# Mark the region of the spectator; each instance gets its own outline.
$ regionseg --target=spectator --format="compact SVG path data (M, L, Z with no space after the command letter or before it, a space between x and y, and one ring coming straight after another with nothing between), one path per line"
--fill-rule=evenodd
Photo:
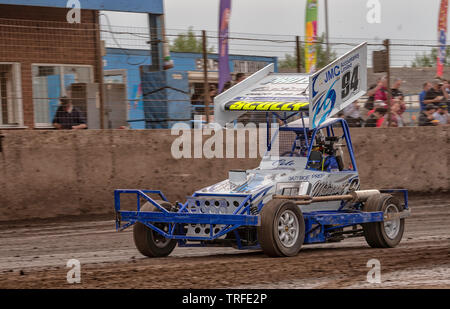
M436 108L435 107L433 104L427 104L425 110L419 114L419 126L430 126L437 125L440 123L439 122L434 120L433 115L434 112Z
M445 99L447 103L447 106L449 106L450 100L450 85L448 81L448 80L443 79L445 80L442 81L442 85L441 89L443 93Z
M437 111L433 113L433 118L438 121L440 125L447 125L448 123L448 105L445 103L440 103Z
M82 114L77 108L73 106L71 100L66 97L60 97L60 105L57 110L55 116L53 120L53 124L55 128L60 129L75 129L73 130L85 129L87 128L86 121Z
M403 121L401 114L401 107L399 102L397 101L398 102L393 102L393 103L390 110L391 119L390 120L391 122L390 127L400 127L404 126ZM380 126L384 127L388 127L389 123L388 114L386 114L381 121L381 122Z
M378 78L376 83L371 85L368 90L366 95L369 97L364 105L364 109L365 108L369 111L374 109L375 95L375 94L382 86L382 81L381 83L382 77Z
M237 84L244 80L246 77L244 73L237 73L235 77L235 84Z
M379 88L377 85L378 90L375 93L374 97L375 101L382 101L386 103L387 103L387 91L388 93L387 84L387 77L383 77L380 82L381 84Z
M424 104L429 105L427 104L435 105L433 104L438 104L444 101L444 95L441 89L441 81L437 79L434 79L432 83L432 88L427 91L424 100Z
M399 104L400 109L398 112L398 114L403 114L406 109L406 105L404 101L404 95L402 91L401 92L400 87L404 81L403 80L399 78L395 78L394 81L394 83L391 89L391 93L392 97L393 100L398 102Z
M431 89L432 86L430 82L429 83L428 81L423 84L423 89L421 93L419 95L420 107L420 111L424 111L425 109L426 104L424 102L425 97L427 92Z
M387 109L383 107L376 107L370 115L366 120L365 125L365 127L375 127L379 126L377 124L379 120L383 118L387 111Z

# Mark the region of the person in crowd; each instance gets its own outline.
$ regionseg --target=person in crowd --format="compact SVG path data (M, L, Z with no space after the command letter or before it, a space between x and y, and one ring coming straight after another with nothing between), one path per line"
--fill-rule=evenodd
M235 84L237 84L244 80L246 77L244 73L237 73L235 77Z
M447 103L440 103L436 112L433 113L433 118L439 122L439 125L447 125L449 124L448 119L448 107Z
M421 93L419 95L420 107L420 111L424 111L425 109L426 103L425 105L424 101L426 94L432 87L431 83L427 81L423 85L423 89Z
M400 89L401 85L405 82L400 78L394 78L394 81L393 85L391 89L391 93L393 102L391 103L398 102L399 104L400 109L398 113L398 114L402 114L404 113L406 109L406 105L404 101L404 95L402 91Z
M442 91L445 98L447 104L447 108L449 108L450 104L450 85L448 80L444 79L442 82L443 84L441 88ZM446 110L449 111L449 109Z
M390 112L391 122L390 127L400 127L404 126L404 124L402 116L400 103L396 100L391 106ZM387 114L382 118L380 126L383 127L388 127L389 125L389 120L388 118L389 114Z
M86 120L81 111L74 107L71 101L68 97L65 96L60 98L60 105L57 110L55 116L53 120L53 126L57 129L61 130L62 129L75 130L86 129L87 127Z
M380 77L378 77L376 83L371 85L370 85L366 94L369 97L364 105L364 108L368 110L366 111L374 110L375 94L382 86L382 81L381 83L382 78Z
M433 104L427 104L424 111L420 113L419 118L419 126L429 126L438 125L440 121L436 121L433 116L434 112L435 112L436 108Z
M378 90L375 92L375 96L374 100L377 101L382 101L386 103L387 103L387 95L388 91L387 86L387 77L382 77L381 81L380 82L381 84L379 88L377 85Z
M435 79L432 83L432 88L429 89L426 93L424 100L424 104L428 105L429 104L433 105L438 104L444 101L445 97L441 89L441 88L443 84L439 79Z
M375 127L379 126L376 124L380 121L379 120L383 118L387 111L388 110L384 107L376 107L367 119L364 126L367 127Z

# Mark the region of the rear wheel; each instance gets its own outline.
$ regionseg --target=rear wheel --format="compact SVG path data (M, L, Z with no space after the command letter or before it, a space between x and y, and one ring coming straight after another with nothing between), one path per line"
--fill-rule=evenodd
M273 257L286 256L293 256L297 255L304 241L305 229L304 219L300 208L295 204L287 200L270 200L263 208L260 214L261 218L261 224L257 229L259 242L264 253L269 256Z
M133 232L134 242L139 252L144 255L148 257L164 257L169 255L174 249L178 241L166 238L157 232L148 227L142 223L138 222L133 226ZM161 211L156 207L148 202L141 207L141 211L145 211L150 212ZM169 225L166 223L154 223L155 226L164 231L168 232ZM169 210L172 206L169 202L156 200L157 203L166 209Z
M403 236L405 223L403 219L398 218L398 219L380 222L375 222L363 224L364 235L367 242L371 247L378 248L391 248L397 246L400 242ZM371 196L364 205L364 211L370 212L381 211L385 214L397 214L403 210L398 199L389 194L382 194L375 196Z

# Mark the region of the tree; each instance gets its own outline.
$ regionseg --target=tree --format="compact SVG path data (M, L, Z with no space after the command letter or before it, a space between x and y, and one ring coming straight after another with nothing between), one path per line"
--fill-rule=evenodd
M318 43L314 45L316 53L317 59L317 64L316 66L318 70L325 66L337 58L337 54L330 49L330 56L327 60L326 53L326 46L323 44L319 44L325 42L325 36L323 32L322 34L317 40ZM285 54L285 59L280 61L279 66L281 68L296 68L297 66L296 53L292 54ZM305 67L304 54L304 45L300 42L300 54L301 52L300 63L303 71Z
M432 48L431 52L427 53L423 53L422 55L417 55L416 53L416 56L412 63L412 67L436 67L437 63L438 48ZM444 62L444 66L450 66L450 46L447 46L445 53Z
M203 51L202 42L202 38L196 36L194 32L192 27L189 27L188 32L179 34L177 36L173 42L170 46L170 50L176 52L185 52L202 53ZM207 52L210 53L214 52L214 47L207 47Z

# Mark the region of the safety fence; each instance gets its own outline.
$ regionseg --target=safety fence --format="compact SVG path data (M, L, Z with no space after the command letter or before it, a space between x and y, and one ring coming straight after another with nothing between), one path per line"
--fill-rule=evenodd
M141 129L170 128L175 122L184 122L192 126L214 121L213 101L218 92L218 48L219 34L215 31L203 31L191 29L164 29L144 27L127 27L113 25L106 15L95 16L93 11L91 16L85 14L81 24L70 24L66 22L0 18L0 128L35 128L39 129L70 128L110 129L123 128ZM230 81L225 87L229 87L269 64L273 64L276 72L304 72L304 48L305 40L304 36L244 33L229 33L229 51ZM403 94L406 110L403 115L405 126L416 125L420 109L419 95L424 83L435 78L435 53L438 46L436 40L416 41L393 38L390 42L390 65L391 87L397 80L402 82L397 85ZM335 37L326 39L323 35L314 42L318 69L363 42L368 42L369 87L386 73L372 73L372 52L386 49L382 39ZM168 60L163 52L164 43L169 45L173 68L163 70ZM364 108L366 98L359 100L361 118L367 118L367 112ZM449 72L447 63L443 76Z

